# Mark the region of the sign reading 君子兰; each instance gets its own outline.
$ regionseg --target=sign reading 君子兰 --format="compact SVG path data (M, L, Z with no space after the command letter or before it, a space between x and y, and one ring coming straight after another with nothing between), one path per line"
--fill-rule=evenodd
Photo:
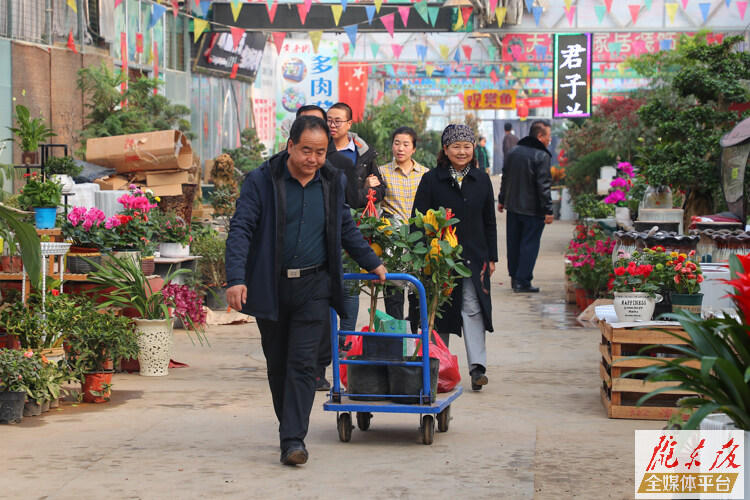
M591 34L555 34L554 39L553 94L553 117L587 117L591 115L592 90L591 67L592 52L591 47Z

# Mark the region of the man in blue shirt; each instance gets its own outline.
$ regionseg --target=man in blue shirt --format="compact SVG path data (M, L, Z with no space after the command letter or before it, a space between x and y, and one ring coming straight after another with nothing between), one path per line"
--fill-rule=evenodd
M286 150L275 155L246 177L230 227L226 249L227 301L232 308L256 317L267 366L268 378L279 426L281 462L287 465L305 464L309 456L304 443L315 393L315 379L319 345L331 306L341 313L343 296L341 248L345 249L364 268L376 274L384 283L386 270L357 229L345 202L345 180L340 171L325 163L330 133L326 123L318 117L301 116L292 125Z

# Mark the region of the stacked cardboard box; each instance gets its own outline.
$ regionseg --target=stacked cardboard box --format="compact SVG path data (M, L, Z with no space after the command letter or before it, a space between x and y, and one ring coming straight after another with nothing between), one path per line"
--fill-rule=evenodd
M94 181L101 186L101 190L114 190L127 189L130 184L152 190L156 196L182 196L182 184L190 182L187 170L193 165L193 155L189 141L180 131L174 130L161 131L93 139L87 140L87 161L99 165L116 169L117 175L102 178Z

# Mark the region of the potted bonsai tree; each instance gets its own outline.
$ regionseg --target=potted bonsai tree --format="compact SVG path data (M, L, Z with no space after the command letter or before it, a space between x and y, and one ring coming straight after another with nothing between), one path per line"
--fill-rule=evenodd
M55 179L43 180L42 176L36 172L23 175L27 182L25 186L20 189L19 204L24 208L28 210L33 209L35 215L36 229L50 229L55 227L57 208L61 201L62 186Z
M49 157L42 167L46 176L51 177L59 182L62 186L62 191L66 193L70 191L75 184L73 178L79 175L83 169L71 156L62 156L60 157Z
M38 152L39 146L44 140L57 135L48 127L43 118L37 118L31 119L30 110L24 106L19 104L16 107L16 112L14 116L16 123L16 127L8 127L9 130L15 134L14 140L22 150L22 159L21 163L24 165L38 165Z

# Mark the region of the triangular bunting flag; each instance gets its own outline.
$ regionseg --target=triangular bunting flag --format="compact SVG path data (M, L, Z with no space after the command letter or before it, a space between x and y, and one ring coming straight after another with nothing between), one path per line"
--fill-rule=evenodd
M236 23L242 8L242 2L240 1L232 1L230 6L234 22ZM177 2L174 0L173 0L175 4Z
M448 77L452 76L454 70L453 69L451 66L444 66L443 69L444 75Z
M347 10L346 9L348 4L348 0L341 0L342 12Z
M523 54L523 47L522 47L518 45L513 45L510 47L513 60L519 61L521 57Z
M678 4L674 3L668 3L664 5L671 23L672 25L675 21L676 14L678 9Z
M171 0L172 8L174 17L177 17L179 13L179 1L177 0ZM117 1L115 6L116 7L117 5Z
M600 5L595 5L594 8L598 21L599 24L601 24L603 20L603 18L606 12L606 6Z
M346 56L349 54L350 48L350 44L345 42L343 44L343 48L344 56Z
M457 30L463 28L465 25L463 18L463 15L460 8L455 8L457 9L452 9L457 12L457 20L453 28Z
M457 48L454 54L454 61L458 64L460 64L461 60L460 56L460 52Z
M497 48L493 45L487 47L488 56L490 61L494 61L497 52Z
M541 69L546 79L548 74L551 70L551 67L546 65L542 65L541 68Z
M431 25L434 27L439 13L439 7L428 7L428 16L430 20Z
M198 40L203 32L205 31L209 24L208 20L195 18L193 21L194 23L194 41L196 44Z
M375 7L376 9L376 11L378 14L380 10L382 5L382 0L374 0Z
M472 65L468 64L463 68L467 78L469 77L472 71Z
M470 19L473 13L473 7L461 7L461 11L463 19L464 25L468 25Z
M78 50L77 50L73 36L73 31L71 30L68 37L67 42L67 47L75 53L78 54Z
M426 57L427 50L427 46L425 45L417 44L416 47L417 54L421 61L424 61Z
M115 8L117 8L122 2L122 0L115 0L114 3ZM177 0L172 0L175 1Z
M633 25L635 25L640 11L640 5L628 5Z
M383 91L378 91L376 98L374 100L374 104L378 105L377 104L385 95Z
M371 45L370 46L373 57L373 59L377 59L378 54L380 46L379 44L375 43L371 43Z
M307 14L309 13L309 8L303 3L301 4L297 4L297 8L301 23L304 25L306 21Z
M323 31L310 31L309 34L310 39L312 43L314 52L317 54L318 50L319 44L323 35Z
M431 77L434 71L435 67L434 65L430 64L426 64L425 71L428 77Z
M281 51L283 46L284 41L286 37L286 32L273 32L272 35L274 44L275 44L277 50L277 54L280 54Z
M620 52L621 52L622 47L622 43L620 42L609 42L608 45L609 51L612 57L618 57Z
M502 25L506 16L507 11L507 7L497 7L495 10L496 17L498 25L498 27L502 27Z
M535 6L532 10L534 18L535 23L538 28L539 25L541 16L543 12L543 8L539 6Z
M707 21L711 4L707 2L703 2L698 4L703 18L703 22Z
M604 0L604 1L606 8L606 12L608 13L611 11L612 3L613 0Z
M470 45L462 45L462 47L461 47L467 60L471 60L472 48Z
M644 3L647 10L651 10L650 9L652 5L653 0L644 0Z
M277 11L278 3L273 3L269 8L267 5L268 14L270 23L274 22L275 15Z
M535 0L525 0L525 4L528 12L531 13L534 1Z
M398 11L402 20L404 27L407 27L409 14L411 7L409 6L400 6L399 8L398 6Z
M574 26L573 25L575 18L576 6L572 6L568 8L565 8L565 13L570 26Z
M230 79L235 79L237 75L239 67L239 63L234 63L232 67L232 69L230 73Z
M535 50L537 57L537 59L541 60L545 60L548 51L548 47L543 45L537 45L535 46Z
M672 40L660 40L660 50L662 51L666 51L671 50L672 46Z
M447 60L449 56L450 50L448 46L444 44L440 44L439 47L439 51L443 60Z
M395 36L394 35L394 22L395 12L382 16L381 15L380 19L383 25L386 29L391 37Z
M736 2L737 8L738 6L738 11L740 15L742 20L744 20L745 15L748 4L748 1L743 1L737 0Z
M208 16L211 4L212 3L208 0L201 0L200 3L200 8L202 12L202 17L205 17L204 18Z
M391 46L395 59L399 59L403 48L403 46L398 44L391 44Z
M499 78L496 73L494 69L493 69L490 74L490 78L493 84L496 84L499 80Z
M489 66L489 65L484 67L484 71L485 75L489 76L489 75L493 70L493 66Z
M76 14L77 12L77 4L76 0L67 0L67 4Z
M395 69L393 65L391 64L386 64L385 69L386 69L386 73L390 76L396 76Z
M528 64L522 64L520 65L522 76L522 77L526 78L528 76L529 70L530 69Z
M242 28L236 27L232 27L230 28L233 41L233 49L237 49L240 42L245 32L246 31Z
M725 0L726 7L729 8L731 4L731 0Z
M336 26L338 26L341 16L343 12L343 7L340 5L331 5L331 9L332 13L335 23Z
M687 3L688 5L689 0L682 0L683 9L686 9L687 7Z
M439 98L438 103L441 107L442 110L444 110L446 101L444 100L446 99L440 99Z
M490 0L489 3L489 12L493 12L496 10L498 2L498 0Z
M344 31L348 36L351 42L352 49L354 49L356 45L356 41L358 28L358 25L354 24L349 26L344 27Z
M373 24L372 23L375 12L375 6L371 5L366 5L365 7L366 13L368 20L369 25Z
M421 0L413 4L413 5L419 16L422 18L425 23L429 23L428 10L427 0Z
M148 30L149 29L153 28L161 18L166 11L166 7L158 4L152 5L152 10L148 26Z
M566 8L570 8L572 4L572 0L564 0L564 3Z

